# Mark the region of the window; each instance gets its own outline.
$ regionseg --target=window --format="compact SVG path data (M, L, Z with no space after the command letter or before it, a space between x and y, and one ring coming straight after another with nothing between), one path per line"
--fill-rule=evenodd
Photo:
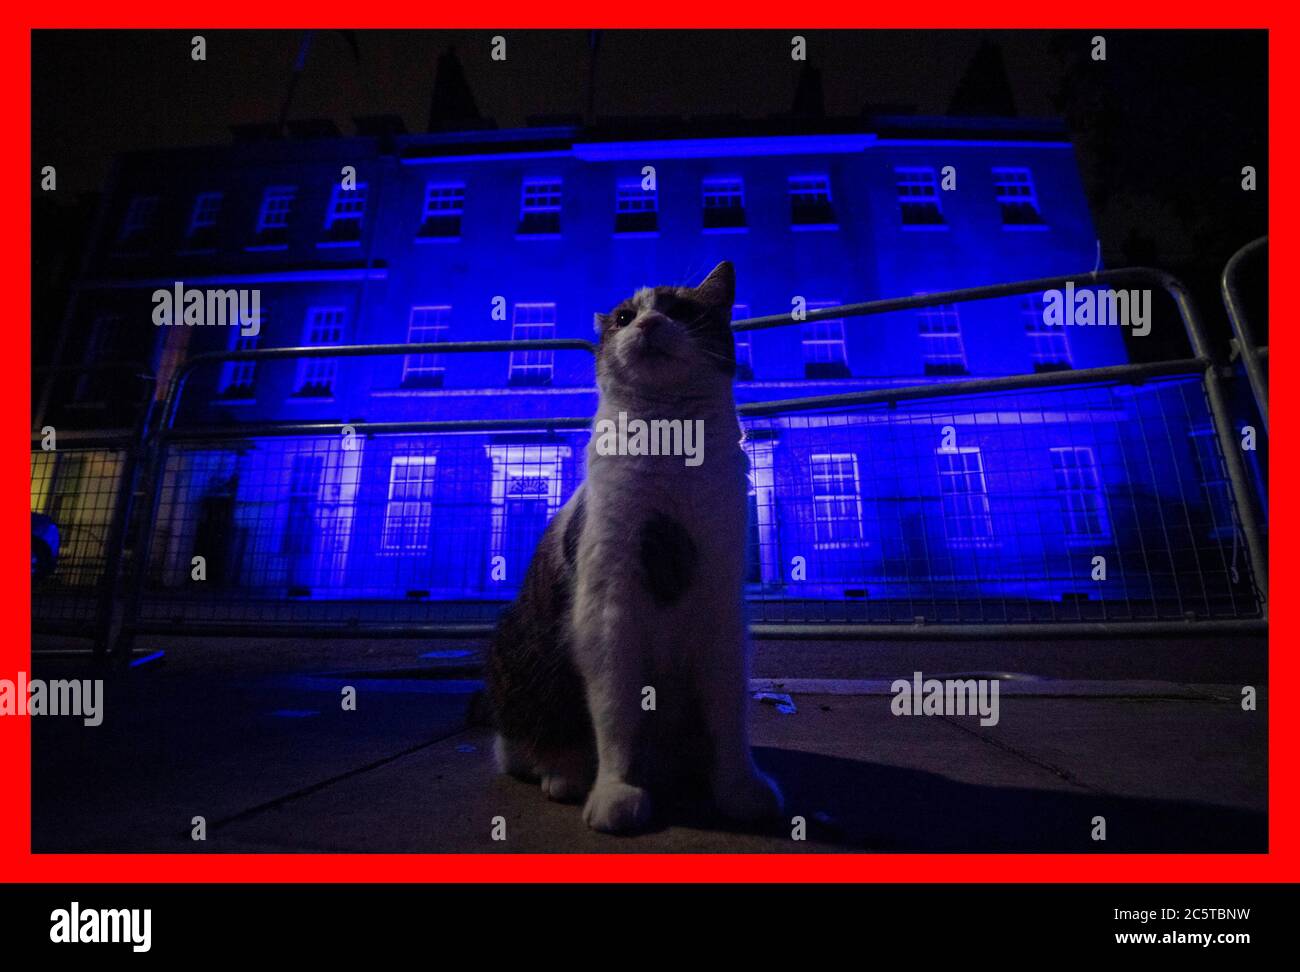
M99 364L115 360L123 339L123 315L113 312L105 312L95 315L88 334L81 364L89 369ZM114 376L107 371L87 371L77 376L73 399L81 403L108 401L111 397L111 386Z
M293 561L288 566L292 595L301 596L310 592L303 586L295 582L313 574L309 567L314 554L318 553L317 543L321 512L318 508L324 482L325 456L316 452L292 455L289 473L287 507L279 552Z
M411 309L408 328L408 343L412 344L442 342L447 340L447 332L450 324L451 306L416 306ZM404 387L416 387L433 388L442 387L445 371L443 356L439 354L425 353L406 355L404 363L402 383Z
M1104 509L1104 501L1092 449L1088 447L1062 447L1050 449L1057 491L1068 539L1104 539L1109 534Z
M515 587L522 581L526 567L548 523L561 506L562 485L567 479L562 470L572 451L568 445L534 444L489 444L484 447L492 466L490 481L491 525L489 540L490 557L505 556L505 581Z
M832 203L830 180L827 175L812 175L810 176L791 176L788 181L788 187L791 209L791 224L793 228L832 228L837 224Z
M204 192L197 195L194 202L186 235L186 246L191 249L209 249L216 243L216 231L224 196L221 192Z
M384 550L398 552L427 551L429 547L433 510L435 455L414 456L393 456L390 468L390 477L381 544Z
M360 243L367 195L367 183L357 183L354 188L348 189L340 185L334 186L324 225L324 238L320 245L356 245Z
M150 242L154 232L157 212L160 200L158 196L150 195L137 195L129 202L117 239L118 247L125 250L145 246Z
M992 539L993 529L981 452L978 446L937 451L941 504L948 541L984 541Z
M736 230L747 226L743 182L740 178L712 178L704 180L702 185L703 229L708 230Z
M751 332L734 332L735 343L736 375L737 380L750 381L754 378L752 355ZM732 321L744 320L750 316L750 309L748 304L734 304L732 308Z
M822 547L861 543L863 539L861 498L856 454L815 454L810 457L815 546Z
M522 236L557 236L560 232L560 217L562 194L562 181L558 179L525 180L522 187L521 218L517 233Z
M618 182L616 195L615 234L636 234L657 232L657 189L645 190L640 181Z
M254 397L257 363L253 361L229 361L224 364L219 393L221 397L236 400L247 400ZM267 308L263 305L260 309L254 334L245 335L242 328L231 328L230 350L237 351L255 350L269 316Z
M296 187L269 187L264 193L256 226L254 248L282 248L287 245L289 221L296 195Z
M324 358L307 358L300 361L296 395L302 397L329 397L333 395L338 359ZM310 346L338 345L342 343L345 311L342 307L315 307L308 310L305 343Z
M1027 295L1022 298L1022 315L1030 345L1031 361L1036 372L1070 370L1072 364L1067 333L1065 327L1049 325L1044 320L1041 295Z
M555 303L517 303L514 307L513 316L512 340L538 340L554 338L555 333L556 309ZM534 386L549 385L553 377L553 351L548 350L510 352L508 384L519 386Z
M102 492L103 488L87 467L91 465L90 455L70 453L56 454L57 463L51 496L44 512L58 524L65 549L61 552L67 557L66 545L74 526L80 526L87 518L86 499L99 499L94 493ZM87 544L78 537L78 553L83 553Z
M938 197L938 185L935 170L929 167L897 167L895 173L902 225L909 227L946 227Z
M1026 168L994 168L992 172L998 201L1001 211L1003 225L1009 227L1039 226L1043 224L1030 171Z
M963 375L967 373L967 365L957 308L953 303L919 309L919 330L922 341L925 374L933 376L948 375Z
M430 183L426 186L421 225L418 235L420 239L438 239L455 238L460 237L465 195L465 186L463 182L454 183Z
M802 327L802 342L804 359L805 377L811 379L844 378L851 376L847 361L843 319L828 319L826 320L804 321ZM838 301L809 301L806 308L810 311L838 306Z

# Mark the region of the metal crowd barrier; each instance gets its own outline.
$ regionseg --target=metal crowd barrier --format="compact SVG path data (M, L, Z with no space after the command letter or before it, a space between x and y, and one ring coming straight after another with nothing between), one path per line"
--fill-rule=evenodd
M1268 344L1257 345L1258 330L1251 325L1245 310L1240 291L1240 278L1243 266L1267 248L1268 239L1265 235L1247 244L1234 253L1225 265L1220 282L1223 301L1234 335L1234 346L1239 354L1266 433L1269 427L1267 358Z
M81 637L92 635L100 652L109 642L111 621L119 600L123 557L129 536L128 519L142 455L142 440L150 419L150 403L156 379L144 363L128 361L112 361L95 364L33 368L33 383L46 382L33 421L31 456L31 511L51 517L60 533L56 567L50 576L32 579L31 614L33 632ZM100 431L64 429L52 424L44 408L53 384L65 378L88 381L123 372L132 373L143 383L140 405L128 426Z
M755 634L780 637L925 636L946 637L1234 629L1266 623L1267 554L1236 433L1201 324L1182 284L1164 272L1134 267L810 310L806 321L847 319L1080 286L1144 287L1166 291L1180 315L1192 354L1184 359L986 378L965 378L739 405L751 466L750 597ZM595 352L587 340L547 340L282 348L207 354L192 359L176 374L143 449L140 483L123 501L134 528L129 570L104 634L123 650L143 632L389 636L482 635L514 592L540 528L579 482L590 417L397 422L257 422L237 427L187 428L176 423L187 384L196 370L227 362L547 350ZM737 335L803 324L781 314L734 322ZM367 460L387 469L381 489L365 490L361 468ZM954 441L934 443L937 428ZM194 551L210 551L196 569Z

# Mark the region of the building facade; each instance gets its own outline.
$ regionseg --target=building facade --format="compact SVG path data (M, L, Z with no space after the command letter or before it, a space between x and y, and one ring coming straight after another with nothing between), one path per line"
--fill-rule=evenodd
M952 380L1115 365L1129 360L1122 328L1049 326L1040 294L846 319L800 321L800 310L1093 270L1098 246L1070 145L1055 126L1017 122L897 117L840 125L714 125L641 135L555 125L513 130L263 140L122 158L104 203L97 236L65 321L64 361L147 360L165 383L181 362L205 352L256 348L593 337L592 318L644 284L694 284L721 258L737 266L736 318L791 314L790 326L738 334L737 400L746 403L933 383L937 397L775 415L746 423L751 485L750 579L755 597L833 604L837 613L960 618L965 601L1106 606L1183 598L1179 572L1197 571L1207 613L1236 590L1235 567L1222 552L1234 534L1224 473L1195 378L954 398L939 393ZM484 352L226 362L197 369L184 389L177 425L228 428L229 439L172 451L152 551L151 582L174 591L193 585L193 557L206 558L205 588L276 598L489 599L510 595L545 524L581 480L585 431L553 420L589 418L596 406L591 356L583 350ZM71 426L120 422L122 384L93 374L64 382L50 398L47 421ZM358 423L474 420L517 419L517 431L266 436L266 423ZM225 294L190 321L159 322L155 293L180 287ZM34 509L56 509L78 472L44 469ZM231 292L258 299L241 327L209 319Z

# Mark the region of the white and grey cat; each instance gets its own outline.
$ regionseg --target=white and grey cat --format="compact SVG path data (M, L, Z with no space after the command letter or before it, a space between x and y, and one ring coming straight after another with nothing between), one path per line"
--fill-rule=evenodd
M595 424L618 418L702 422L703 462L689 466L680 455L601 454L594 433L587 450L587 478L550 523L537 548L518 597L503 616L489 651L488 679L498 732L496 752L501 771L539 782L548 798L575 802L585 798L584 820L597 831L626 832L644 828L652 819L652 797L692 779L705 784L718 810L730 818L751 821L780 813L781 791L752 761L747 724L748 639L743 594L747 506L746 464L732 390L736 354L730 320L734 293L734 268L723 261L696 287L646 287L595 320L600 339L596 366L599 403Z

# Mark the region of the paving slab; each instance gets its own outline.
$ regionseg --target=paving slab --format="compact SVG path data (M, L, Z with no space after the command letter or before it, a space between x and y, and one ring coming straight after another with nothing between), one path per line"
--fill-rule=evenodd
M753 701L755 758L779 781L787 797L787 818L769 827L738 828L718 819L699 801L662 806L654 829L630 839L592 833L582 822L579 807L546 802L538 787L499 776L491 760L491 733L478 718L475 650L457 642L359 648L356 642L250 642L168 648L164 658L107 678L104 725L86 728L75 719L33 719L33 847L34 851L299 852L774 852L781 853L939 851L1264 851L1267 838L1267 689L1261 684L1256 712L1241 710L1239 684L1151 678L1103 681L1005 672L998 725L981 727L977 718L892 715L889 678L771 677L758 687L789 695L794 707ZM34 675L60 678L88 672L83 660L38 660ZM190 840L191 818L206 817L207 841ZM355 712L340 705L346 687L356 690ZM1098 816L1106 819L1106 841L1093 840ZM504 821L506 840L493 840L494 817ZM792 838L802 817L805 840Z

